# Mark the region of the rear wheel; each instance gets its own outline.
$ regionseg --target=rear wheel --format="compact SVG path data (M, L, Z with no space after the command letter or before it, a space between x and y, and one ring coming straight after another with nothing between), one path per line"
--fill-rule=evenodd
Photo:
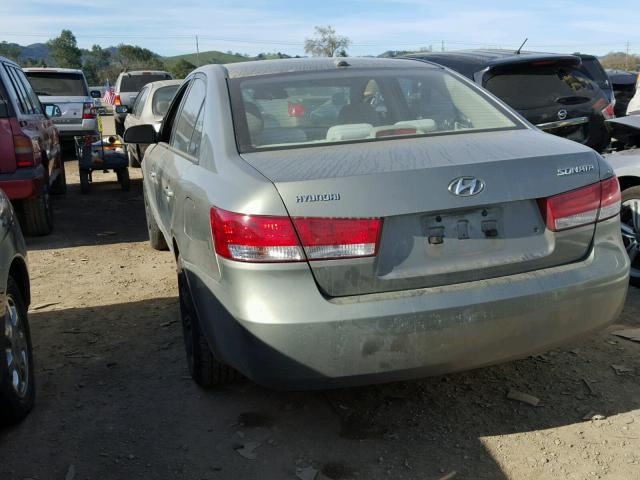
M24 222L23 226L26 234L40 236L49 234L52 230L53 226L53 213L50 198L49 189L47 183L47 179L45 179L45 185L42 191L37 195L33 197L22 200L22 207Z
M233 368L218 361L214 356L205 337L202 333L199 320L193 304L187 280L180 266L180 258L178 258L178 277L180 312L186 353L189 371L193 380L203 388L208 388L231 383L240 378L240 374Z
M19 289L13 278L9 277L7 286L6 301L6 312L4 317L0 322L0 425L7 425L14 424L22 420L29 412L33 406L35 395L35 389L32 347L26 307Z
M623 241L631 262L630 281L632 286L640 287L640 186L635 186L622 191L621 224Z
M165 239L164 235L161 231L150 210L147 199L145 193L143 193L145 209L145 213L146 217L149 236L149 240L151 247L157 250L164 251L169 250L168 246Z
M122 168L116 171L118 182L120 184L123 191L129 191L130 189L130 178L129 173L127 167Z
M84 170L80 170L79 174L80 178L80 183L81 193L85 194L89 192L90 184L90 174L88 171Z

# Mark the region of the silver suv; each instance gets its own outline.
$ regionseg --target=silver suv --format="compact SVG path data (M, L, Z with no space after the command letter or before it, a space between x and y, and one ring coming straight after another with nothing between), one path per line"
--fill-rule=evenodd
M82 70L61 68L23 68L25 73L38 97L43 104L56 104L60 109L60 116L53 118L53 121L60 133L61 140L73 141L73 136L96 133L97 129L96 109L94 99L100 98L100 90L89 91L88 85Z
M115 99L114 103L116 106L121 105L131 108L143 87L149 83L157 81L173 79L172 75L165 71L145 70L143 71L132 71L120 73L115 84ZM124 133L124 121L126 117L126 113L119 113L115 112L114 117L116 134L122 137Z
M629 280L629 261L620 233L620 188L608 162L588 147L538 130L476 84L444 68L413 60L316 58L205 66L190 74L176 94L158 133L152 125L136 125L125 132L126 143L150 144L142 164L144 194L151 245L171 250L177 262L179 297L188 363L193 378L202 386L226 382L238 371L265 385L295 388L338 386L398 380L474 368L532 354L610 324L623 308Z

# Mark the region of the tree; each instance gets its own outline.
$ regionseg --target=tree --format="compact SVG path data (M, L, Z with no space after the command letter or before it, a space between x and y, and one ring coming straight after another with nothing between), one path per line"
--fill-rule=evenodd
M47 44L50 50L50 56L58 67L71 68L75 68L80 69L82 66L82 53L77 45L76 38L70 30L62 30L61 35L48 41Z
M120 44L117 48L116 60L121 66L123 70L138 69L156 69L163 70L165 67L158 55L148 49L132 45Z
M21 52L21 48L15 44L11 44L3 40L0 44L0 56L3 56L15 61L18 61Z
M640 65L640 56L632 54L627 55L625 52L611 52L599 59L604 68L610 69L633 70L637 70Z
M190 62L184 59L179 59L175 64L169 67L169 70L176 79L180 79L184 78L196 68L196 66Z
M306 53L316 57L323 56L328 57L332 57L339 53L346 55L346 48L348 48L352 41L348 37L337 35L335 29L330 26L315 26L315 38L306 38L304 48Z
M105 81L107 77L104 77L103 72L110 66L111 60L111 51L104 49L98 45L93 45L91 49L84 54L83 70L88 82L91 85L100 85Z

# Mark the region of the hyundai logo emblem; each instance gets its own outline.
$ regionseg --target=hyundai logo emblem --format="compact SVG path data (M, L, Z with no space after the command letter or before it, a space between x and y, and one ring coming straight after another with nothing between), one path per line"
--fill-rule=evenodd
M475 177L470 177L466 176L464 177L459 177L455 179L449 184L448 189L451 193L457 196L464 196L464 197L476 195L483 191L485 185L483 181Z
M568 113L567 110L563 109L562 109L558 111L557 115L559 120L563 120L567 118Z

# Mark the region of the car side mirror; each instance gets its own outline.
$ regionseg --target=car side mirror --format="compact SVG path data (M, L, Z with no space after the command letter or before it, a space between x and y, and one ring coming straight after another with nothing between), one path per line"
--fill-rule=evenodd
M129 108L125 105L119 105L115 106L115 112L120 114L124 114L129 113Z
M157 133L153 125L146 124L129 127L124 134L124 142L131 144L152 144L157 143L158 139Z
M61 110L59 106L55 104L43 104L44 110L45 115L50 118L54 118L63 116Z
M90 92L90 96L95 99L101 98L102 96L99 90L91 90Z

